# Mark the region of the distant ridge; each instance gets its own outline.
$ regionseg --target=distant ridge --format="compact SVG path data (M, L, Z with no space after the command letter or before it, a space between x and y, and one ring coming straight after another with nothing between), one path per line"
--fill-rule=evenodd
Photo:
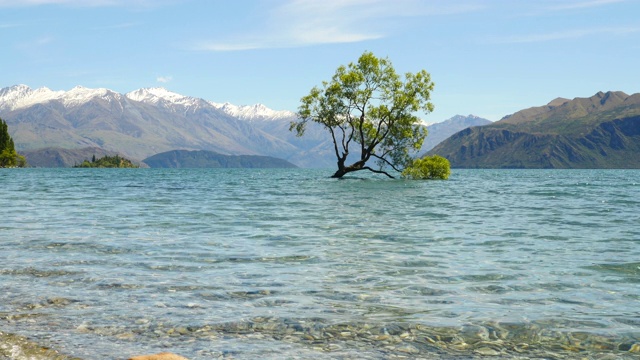
M464 115L456 115L456 116L438 123L427 125L428 135L424 142L423 146L420 153L422 153L431 149L452 135L459 131L472 126L483 126L491 123L491 121L474 115L462 116Z
M151 168L295 168L296 166L284 160L266 156L244 155L225 155L210 151L198 151L175 150L158 154L142 160Z
M552 107L557 107L562 105L565 103L570 101L570 99L562 98L563 97L558 97L547 104L547 106Z
M569 100L560 98L554 100L544 106L528 108L505 117L499 121L482 127L469 128L455 134L431 150L428 154L438 154L449 159L453 167L464 168L640 168L640 94L628 95L623 92L599 92L592 97Z

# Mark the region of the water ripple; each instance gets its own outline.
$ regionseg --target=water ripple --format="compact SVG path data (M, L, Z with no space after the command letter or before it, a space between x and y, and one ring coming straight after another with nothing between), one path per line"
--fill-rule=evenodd
M136 352L169 346L195 360L228 355L237 358L343 358L438 357L558 358L615 356L632 359L640 349L638 327L640 292L640 200L639 171L456 170L450 181L424 182L373 178L368 175L337 181L316 170L172 170L98 171L91 169L1 169L0 200L5 217L0 228L0 300L0 328L53 345L71 355L106 360L114 347ZM0 344L19 343L29 348L20 337L0 334Z

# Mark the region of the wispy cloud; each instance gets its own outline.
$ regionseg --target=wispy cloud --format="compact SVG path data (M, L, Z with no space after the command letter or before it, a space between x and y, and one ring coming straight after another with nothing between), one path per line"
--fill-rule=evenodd
M25 39L15 43L14 48L17 56L24 56L25 60L33 64L41 65L42 64L51 64L54 60L57 47L58 39L48 35L44 35L39 37L29 39Z
M124 23L109 25L97 27L94 29L101 30L111 30L126 29L135 27L140 26L140 23L128 22L130 23Z
M172 76L158 76L156 79L157 82L162 83L167 83L171 81L173 79Z
M27 41L25 41L17 45L17 47L24 50L35 49L41 48L54 42L55 40L53 37L46 35L35 39Z
M90 7L97 6L113 6L119 2L116 0L85 0L87 1L79 0L0 0L0 7L22 7L44 5L69 5Z
M44 36L42 37L37 39L33 44L39 46L47 45L53 42L54 40L54 38L50 36Z
M626 0L579 0L577 1L572 1L564 3L557 4L549 7L550 10L568 10L589 8L596 7L604 6L616 3L621 3Z
M289 0L271 11L262 27L253 32L233 35L221 41L204 41L194 44L193 49L204 51L234 51L267 48L283 48L335 43L351 43L377 39L389 36L386 27L391 20L408 17L449 14L479 10L480 6L472 4L450 4L437 2L416 0L398 0L394 1L382 0Z
M518 43L531 43L556 41L581 38L589 36L602 35L614 35L618 36L631 34L640 32L640 27L610 27L606 28L578 29L564 31L536 34L513 36L497 39L492 42L497 43L515 44Z
M131 6L155 6L160 1L148 0L0 0L0 7L25 7L45 5L61 5L77 7L94 7Z

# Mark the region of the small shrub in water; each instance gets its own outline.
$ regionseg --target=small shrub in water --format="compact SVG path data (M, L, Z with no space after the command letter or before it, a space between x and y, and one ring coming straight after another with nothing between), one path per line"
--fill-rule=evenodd
M439 179L446 180L450 175L450 163L446 158L436 155L432 156L426 156L422 158L414 160L411 165L402 172L402 177L413 179Z

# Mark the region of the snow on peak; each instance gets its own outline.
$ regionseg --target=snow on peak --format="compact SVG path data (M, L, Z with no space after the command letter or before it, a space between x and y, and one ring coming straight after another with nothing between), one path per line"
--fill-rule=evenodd
M29 87L25 85L16 85L11 87L0 89L0 110L7 110L9 111L30 106L34 104L46 102L60 97L65 91L53 91L45 87L40 88L33 90Z
M239 106L231 104L227 102L221 104L212 102L211 105L229 115L245 120L272 120L286 118L294 116L296 115L290 111L279 111L271 109L262 104Z
M6 108L11 109L18 102L22 99L29 96L33 92L28 86L24 85L16 85L10 87L4 88L0 90L0 108L2 109Z
M127 93L125 96L129 99L140 102L156 105L169 103L186 106L198 105L199 99L198 99L173 92L161 87L155 87L153 88L143 88Z
M102 98L110 102L113 99L121 100L121 95L110 90L105 88L92 89L81 86L77 86L67 92L63 92L63 94L60 98L65 105L77 105L85 103L95 98Z
M130 99L135 101L156 103L160 100L166 100L174 102L183 98L184 96L167 90L167 89L160 87L155 87L153 88L143 88L127 93L125 96Z
M4 100L10 98L14 98L24 96L28 94L32 90L26 85L21 84L19 85L15 85L10 87L4 88L0 90L0 97Z
M72 106L82 104L98 97L108 101L117 100L121 100L121 95L105 88L93 89L77 86L68 91L53 91L48 88L44 87L33 90L25 85L18 85L0 90L0 110L6 110L10 111L31 106L36 104L40 104L55 100L62 102L66 106Z
M275 120L294 117L295 113L288 111L279 111L273 110L262 104L239 106L228 103L216 103L197 98L186 96L173 92L161 87L143 88L132 91L124 95L117 93L105 88L92 89L81 86L77 86L68 91L53 91L45 87L34 90L25 85L16 85L11 87L0 89L0 110L10 111L53 100L59 101L66 106L74 106L83 104L93 99L98 98L108 101L121 101L127 99L176 110L174 105L186 107L191 111L201 106L212 106L218 110L233 117L249 121L258 120L262 121Z

